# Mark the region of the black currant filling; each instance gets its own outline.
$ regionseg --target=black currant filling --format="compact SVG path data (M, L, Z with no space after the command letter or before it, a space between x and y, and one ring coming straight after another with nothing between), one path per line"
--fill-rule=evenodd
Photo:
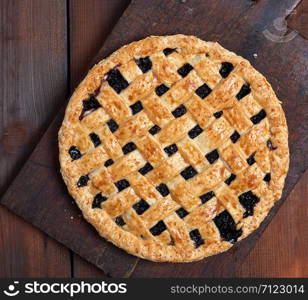
M149 57L149 56L141 58L135 60L136 63L142 72L145 73L149 71L152 67L152 63Z
M89 176L87 175L82 175L77 182L77 187L82 187L86 186L89 180Z
M176 213L180 218L184 219L183 218L189 214L182 206L181 209L180 207L177 211L176 209Z
M104 166L107 167L111 166L114 162L112 159L108 159L105 163Z
M76 160L80 158L81 158L82 155L79 150L76 146L72 146L69 148L69 152L68 150L70 157L71 155L72 160Z
M172 144L164 148L164 151L168 154L166 155L171 156L178 151L178 148L176 144Z
M189 131L188 134L191 139L193 139L199 135L203 132L203 129L198 125L197 125Z
M133 205L133 209L135 210L138 215L142 215L150 206L145 200L141 199L140 201Z
M122 227L126 224L122 216L118 216L115 218L115 222L118 226Z
M199 197L201 200L202 204L206 203L208 201L214 197L215 195L216 194L212 191L210 191L204 194Z
M228 186L229 185L235 180L236 176L235 174L231 174L229 178L225 180L225 182Z
M139 173L142 175L145 175L152 170L153 170L153 166L149 163L146 163L143 167L139 169Z
M223 62L219 71L219 72L223 79L224 78L228 77L228 76L232 71L234 68L232 64L228 62Z
M256 195L251 192L253 191L249 191L244 193L239 196L239 201L243 207L246 211L243 215L244 219L245 218L249 216L252 216L254 211L254 207L260 200Z
M115 183L116 186L119 192L120 192L125 189L129 187L130 186L129 182L125 179L121 179L123 180L120 180L116 182Z
M216 112L213 114L216 119L220 118L223 114L223 111L219 111L217 112Z
M235 132L230 136L230 138L232 142L232 143L236 143L240 137L240 135L237 131L233 131Z
M169 89L166 85L162 84L160 85L155 88L155 93L156 91L157 96L159 96L159 97L166 93Z
M212 164L219 158L219 154L217 150L216 149L211 152L205 155L206 157L206 158L210 164Z
M136 148L137 150L137 146L132 142L131 142L127 143L127 144L123 146L122 150L124 154L127 154L135 150Z
M166 184L161 183L160 185L156 187L157 191L164 197L166 197L170 193L168 188Z
M92 142L94 146L95 147L99 146L101 143L101 141L99 137L96 133L92 132L93 133L89 133L91 134L89 135Z
M101 208L101 203L107 200L107 197L104 196L100 193L99 193L95 195L92 203L92 207L93 209L97 208Z
M236 96L237 99L240 100L246 96L251 92L250 85L247 83L245 83L241 88L237 95Z
M247 159L248 166L249 164L250 166L254 164L256 162L254 157L256 153L254 151L254 153L250 155Z
M177 71L180 76L184 78L185 77L189 74L192 69L193 71L193 67L188 63L184 64L181 68L180 67Z
M191 230L189 234L191 239L194 243L195 248L197 248L203 244L204 244L204 240L202 238L200 233L198 229Z
M86 115L87 115L97 109L101 107L100 103L97 100L93 94L90 94L88 98L89 99L83 100L83 108L79 117L80 122Z
M278 147L274 147L271 140L269 139L267 142L267 147L271 150L276 150L277 148Z
M263 180L268 183L269 181L270 183L271 178L271 174L269 173L268 173L264 176Z
M138 101L136 102L129 107L131 108L133 115L134 115L143 110L143 106L141 102L142 101Z
M186 107L183 105L181 105L178 107L173 111L172 112L173 116L176 118L178 118L185 114L187 111Z
M127 88L129 84L125 78L123 76L118 69L111 69L106 75L106 80L108 83L118 94L123 90Z
M250 118L253 124L255 125L259 123L266 117L266 113L264 109L262 109L259 113Z
M208 87L208 85L204 83L203 85L198 88L197 89L195 92L201 99L203 99L209 95L212 91L210 87Z
M160 131L162 129L157 125L155 125L149 129L149 133L152 135L154 135Z
M116 131L119 127L119 125L112 119L108 121L107 124L107 125L112 133Z
M225 210L219 214L214 218L214 222L219 231L222 238L222 239L231 243L235 243L237 240L242 234L242 229L236 230L236 225L232 217L228 212L229 211Z
M167 56L174 52L176 52L176 48L165 48L163 51L164 55Z
M191 166L186 167L181 173L180 173L182 177L186 180L187 180L193 177L199 173Z
M159 221L158 223L151 228L150 229L151 234L154 236L160 235L161 233L167 229L165 223L163 221Z

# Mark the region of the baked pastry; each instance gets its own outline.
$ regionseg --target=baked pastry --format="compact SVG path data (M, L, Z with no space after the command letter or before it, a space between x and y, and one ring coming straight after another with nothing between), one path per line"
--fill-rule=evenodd
M280 198L289 164L288 133L284 112L270 85L263 76L252 67L248 61L225 49L217 43L203 41L193 36L175 35L171 36L154 36L126 45L93 67L71 97L59 135L61 172L70 193L76 201L84 216L96 229L100 235L130 253L149 260L177 262L193 261L227 250L236 242L244 238L258 227L276 201Z

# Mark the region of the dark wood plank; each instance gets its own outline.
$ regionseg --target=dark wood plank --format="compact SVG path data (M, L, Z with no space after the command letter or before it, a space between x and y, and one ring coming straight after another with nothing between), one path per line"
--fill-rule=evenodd
M238 0L232 1L232 6L228 5L229 1L146 1L132 1L95 60L99 60L124 44L151 34L170 34L179 32L197 35L206 40L217 40L224 46L248 58L260 71L266 75L283 101L289 124L291 152L291 166L282 201L278 202L258 231L234 247L231 251L196 263L184 264L159 264L138 260L99 238L91 226L78 216L80 212L74 208L58 173L58 155L56 147L57 132L63 116L63 109L59 114L2 200L2 202L12 210L42 229L112 276L150 276L159 277L176 276L180 277L233 276L238 266L242 262L297 181L307 167L307 138L306 117L307 107L305 102L308 61L304 59L307 52L307 44L299 35L290 43L278 44L267 40L262 33L265 28L271 30L273 19L285 15L286 9L294 5L299 1L284 0L279 2L271 1L248 1ZM24 178L29 178L30 184L25 187ZM258 59L253 61L253 53L258 53ZM35 214L32 209L34 205L40 213ZM45 199L44 205L38 200ZM25 201L31 197L31 202ZM31 178L28 174L34 174ZM48 148L50 153L45 152Z
M85 73L94 56L98 53L106 38L130 2L130 0L92 0L88 1L80 0L70 1L69 13L70 17L70 77L72 90L77 85L79 81ZM73 255L73 276L85 278L88 277L105 277L104 273L92 264L90 264L84 260L78 255Z
M307 258L308 238L307 234L308 230L307 218L308 214L307 198L308 194L308 172L307 170L271 223L266 229L254 248L250 253L238 271L237 276L242 277L308 277L308 262Z
M304 0L302 0L294 10L289 16L287 19L287 23L290 28L297 31L297 32L305 38L308 39L308 2Z
M44 2L37 0L24 1L12 0L5 0L0 2L0 8L1 16L0 20L1 34L0 52L1 60L1 73L0 138L0 194L4 193L8 186L32 151L48 124L59 109L63 98L67 95L66 44L66 5L62 0ZM1 250L0 263L0 277L24 277L43 276L62 277L70 275L70 267L68 250L1 206L0 211L0 246Z

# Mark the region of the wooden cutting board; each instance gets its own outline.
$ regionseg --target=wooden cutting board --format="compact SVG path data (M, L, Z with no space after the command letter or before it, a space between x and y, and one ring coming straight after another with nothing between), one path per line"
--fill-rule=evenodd
M94 229L81 216L80 212L69 195L59 173L57 133L62 121L65 107L59 112L33 153L3 197L1 203L63 244L113 277L231 277L245 258L298 180L307 167L308 132L307 123L308 42L301 35L294 33L291 37L292 30L285 32L273 24L288 16L300 1L295 0L267 1L233 0L231 5L229 0L184 0L180 1L174 0L167 1L161 0L136 0L131 3L121 18L94 61L94 63L105 57L121 46L149 35L164 35L180 33L196 35L202 39L221 43L224 47L237 53L248 59L259 71L265 75L282 101L289 127L290 137L291 164L282 199L277 203L259 229L245 240L235 245L230 251L198 262L184 264L154 263L136 258L115 247L98 236Z

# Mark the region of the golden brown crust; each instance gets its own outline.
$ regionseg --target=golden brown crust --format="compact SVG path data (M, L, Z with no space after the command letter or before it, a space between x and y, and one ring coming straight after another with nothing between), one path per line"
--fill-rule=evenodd
M175 35L171 36L154 36L126 45L93 67L71 97L59 135L59 141L61 172L69 191L82 211L84 216L97 230L100 235L130 253L149 260L177 262L193 261L228 250L236 239L242 239L258 228L274 203L280 198L289 164L288 133L285 117L280 103L270 85L263 76L252 67L248 61L223 48L217 43L205 42L193 36ZM118 94L106 81L110 70L119 70L129 85ZM233 239L221 232L219 215L234 221ZM152 61L151 71L143 73L134 60L148 56ZM99 104L93 109L84 111L82 102L90 97L93 93ZM235 68L224 79L219 72L223 62L229 62ZM192 166L198 173L186 181L180 174L187 166ZM205 83L211 91L203 100L194 91ZM188 62L194 67L184 78L176 71ZM142 198L149 205L140 215L133 207ZM210 163L204 156L216 148L220 159ZM167 184L170 194L163 196L154 188L161 183ZM131 185L119 192L114 183L125 178ZM250 93L241 99L237 99L238 94L245 83L249 83ZM176 119L171 112L183 104L188 111ZM138 149L125 155L121 148L132 141ZM163 149L174 142L179 150L169 157ZM158 221L163 221L165 228L160 234L150 230ZM142 102L143 110L133 115L130 106L138 101ZM143 176L137 171L149 162L154 169ZM156 95L155 88L163 83L170 89L160 96ZM240 196L247 192L253 195L250 201L258 200L253 205L245 203L245 197L240 201ZM202 132L191 139L187 134L197 124ZM82 156L72 161L69 151L73 145ZM112 133L106 124L112 118L120 127ZM156 124L162 129L154 137L147 131ZM94 132L99 138L96 147L88 136ZM103 196L97 206L92 208L94 197L99 194ZM236 131L241 137L234 143L229 137ZM167 56L162 53L165 48L177 49ZM125 223L120 226L114 221L119 215ZM77 183L81 176L87 176L85 185ZM182 208L189 215L183 216L175 212ZM270 174L270 182L262 180L266 174ZM223 115L215 118L213 114L221 111ZM115 162L109 166L104 163L111 159ZM245 161L251 156L252 163Z

